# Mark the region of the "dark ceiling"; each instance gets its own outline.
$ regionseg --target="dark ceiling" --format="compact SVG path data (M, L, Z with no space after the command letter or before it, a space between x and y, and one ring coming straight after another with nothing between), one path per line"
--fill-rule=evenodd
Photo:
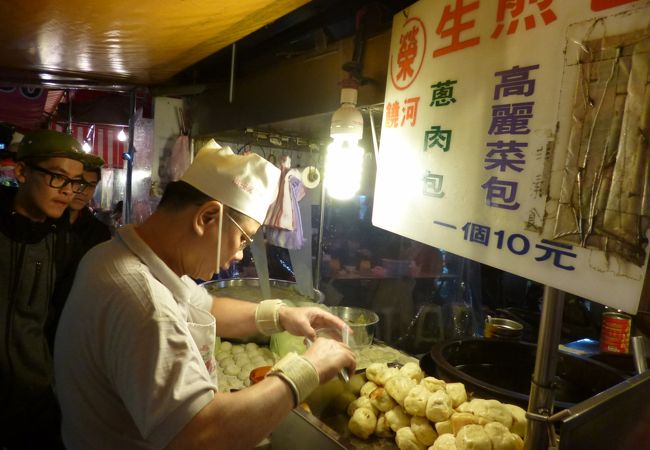
M314 0L285 16L247 36L236 43L235 61L235 77L242 77L271 65L279 64L293 57L316 54L332 43L356 35L362 44L364 39L385 31L391 28L393 16L415 2L411 0ZM214 83L227 82L230 78L232 55L232 46L222 50L189 67L172 78L170 84L185 85L199 83Z

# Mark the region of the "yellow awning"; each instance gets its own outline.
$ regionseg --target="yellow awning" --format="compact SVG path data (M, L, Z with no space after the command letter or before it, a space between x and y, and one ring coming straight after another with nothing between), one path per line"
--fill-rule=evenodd
M26 72L45 81L52 76L77 76L85 79L104 80L145 85L160 83L182 70L305 4L310 0L113 0L99 1L77 0L0 0L0 68Z

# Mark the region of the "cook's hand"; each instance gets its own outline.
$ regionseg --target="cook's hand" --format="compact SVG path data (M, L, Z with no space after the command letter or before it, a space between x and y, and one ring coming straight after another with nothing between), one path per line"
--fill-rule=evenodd
M352 335L352 330L348 327L342 319L318 307L283 307L279 309L279 317L280 323L285 330L294 335L307 337L312 341L316 339L316 329L327 328L333 328L342 333L344 328L348 328L348 332Z
M337 375L342 368L348 368L350 374L353 374L356 368L356 358L354 353L349 346L333 339L318 337L302 356L311 362L317 370L321 384L328 381Z

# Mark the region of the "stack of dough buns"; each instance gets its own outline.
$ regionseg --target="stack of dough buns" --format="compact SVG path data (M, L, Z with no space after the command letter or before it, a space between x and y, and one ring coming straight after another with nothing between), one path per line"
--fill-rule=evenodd
M363 439L375 435L384 438L394 438L400 450L523 450L526 427L525 410L515 405L505 404L495 400L469 399L463 383L450 383L425 375L416 362L409 362L400 367L390 367L385 363L370 363L365 372L366 380L355 393L359 396L348 405L347 412L350 417L348 426L352 434Z
M224 392L242 389L250 385L249 377L251 370L258 367L265 366L271 366L275 363L277 359L273 353L266 347L260 347L255 343L251 342L244 344L233 344L227 341L223 341L215 353L215 358L218 364L218 383L219 391Z

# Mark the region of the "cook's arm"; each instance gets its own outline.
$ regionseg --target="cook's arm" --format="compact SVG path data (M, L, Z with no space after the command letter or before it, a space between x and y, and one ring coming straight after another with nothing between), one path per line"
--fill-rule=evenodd
M246 337L265 332L262 334L271 334L285 329L295 336L304 336L313 340L316 336L315 329L324 328L334 328L342 331L347 326L342 319L318 307L284 307L278 300L272 300L270 304L266 304L261 315L258 309L259 304L227 298L214 298L212 306L212 313L216 320L217 335L224 337ZM256 324L256 310L258 312Z
M250 449L268 435L296 405L296 400L301 401L310 393L298 388L302 398L296 398L296 393L285 378L278 376L269 376L258 383L235 393L216 393L214 399L196 414L190 421L172 440L167 448L171 450L177 449L188 450L209 448L218 450L222 449L227 450ZM319 383L323 383L334 377L344 367L354 372L355 364L355 356L349 346L330 339L318 338L303 356L314 373L315 380L312 388ZM306 384L297 382L301 387Z
M214 399L200 411L181 431L169 444L168 449L188 450L205 448L231 450L252 448L271 432L289 412L294 406L293 394L288 384L278 377L268 377L261 382L243 390L231 393L216 393Z
M213 297L211 312L216 321L217 334L222 337L245 337L260 334L255 323L255 312L258 304L250 302L223 297Z

